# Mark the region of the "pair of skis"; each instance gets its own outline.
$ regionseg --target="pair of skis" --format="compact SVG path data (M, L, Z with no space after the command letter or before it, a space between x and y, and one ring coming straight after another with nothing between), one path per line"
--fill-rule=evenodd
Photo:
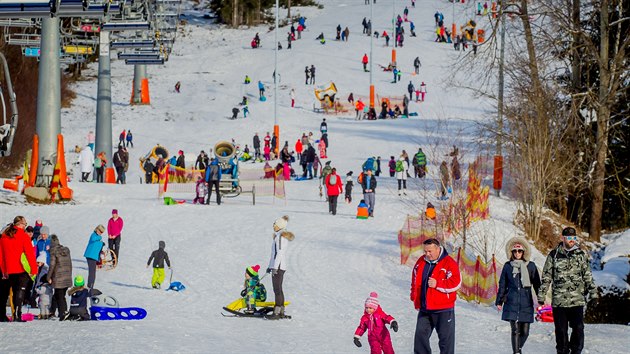
M239 311L230 309L226 307L223 307L223 311L224 309L229 314L221 313L223 317L248 317L252 318L273 319L277 319L273 315L273 307L264 307L255 311L256 312L250 313L241 312ZM280 316L278 319L291 319L291 316L287 315Z

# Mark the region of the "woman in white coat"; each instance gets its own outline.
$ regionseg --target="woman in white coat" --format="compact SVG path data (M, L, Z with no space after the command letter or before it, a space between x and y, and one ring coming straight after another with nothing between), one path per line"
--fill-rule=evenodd
M94 170L94 155L92 150L89 146L85 146L81 152L79 158L80 167L82 175L81 182L88 182L88 178L90 173Z
M405 160L404 155L401 155L398 160L396 164L396 176L398 183L398 195L401 196L401 186L402 188L402 193L406 196L406 185L407 175L409 168L409 163Z
M270 261L267 269L267 273L272 273L272 281L275 300L273 315L267 317L271 319L279 319L284 317L284 295L282 287L283 277L287 267L286 260L286 254L289 242L294 239L294 234L286 230L289 218L289 217L285 215L274 222L273 227L274 230Z

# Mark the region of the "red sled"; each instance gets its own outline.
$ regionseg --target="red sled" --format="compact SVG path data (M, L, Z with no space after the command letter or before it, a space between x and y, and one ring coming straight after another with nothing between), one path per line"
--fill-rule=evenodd
M546 305L544 306L540 306L537 308L537 312L535 317L537 321L544 322L554 322L552 306Z

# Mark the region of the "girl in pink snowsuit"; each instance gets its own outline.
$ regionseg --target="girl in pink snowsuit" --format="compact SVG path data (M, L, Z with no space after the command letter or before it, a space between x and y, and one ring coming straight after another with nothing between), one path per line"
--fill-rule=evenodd
M394 318L383 311L378 302L378 293L372 292L365 302L365 311L355 332L354 343L357 347L361 347L360 337L368 330L368 340L371 350L371 354L394 354L394 350L392 344L390 334L385 324L390 324L390 326L396 333L398 329L398 325Z

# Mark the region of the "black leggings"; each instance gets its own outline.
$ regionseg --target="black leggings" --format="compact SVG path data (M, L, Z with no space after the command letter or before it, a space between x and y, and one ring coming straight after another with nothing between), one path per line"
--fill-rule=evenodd
M275 300L275 306L284 306L284 295L282 287L284 272L285 274L285 270L282 270L278 269L276 274L272 276L272 282Z
M15 274L9 274L7 279L2 280L0 283L0 303L3 307L6 304L9 296L10 289L14 290L13 291L13 304L16 311L21 314L21 310L25 297L27 293L27 287L29 280L29 275L26 272Z
M92 290L95 282L97 263L97 261L92 259L86 258L86 259L88 266L88 278L87 287Z
M524 345L529 335L529 331L530 323L513 321L510 321L511 329L511 340L513 351L513 353L520 353L521 349Z
M68 288L64 288L55 288L54 290L53 299L52 303L55 304L58 310L59 315L60 319L68 311L67 307L66 296L66 292ZM51 307L51 315L54 315L54 311Z

